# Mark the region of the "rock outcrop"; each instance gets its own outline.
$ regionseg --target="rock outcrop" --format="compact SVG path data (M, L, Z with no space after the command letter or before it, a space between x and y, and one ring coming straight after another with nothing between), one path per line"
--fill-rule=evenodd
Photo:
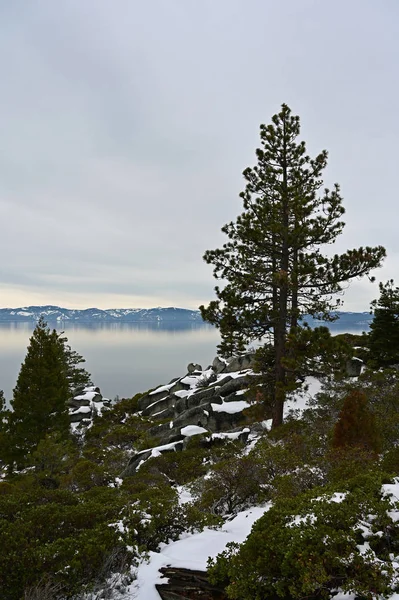
M228 597L224 593L222 587L215 586L209 583L206 572L181 568L165 567L160 569L160 572L163 576L168 578L168 583L160 583L155 586L162 600L180 600L191 599L212 600L223 600Z
M148 434L155 442L154 447L135 454L131 457L128 465L121 475L125 477L130 475L147 459L160 453L182 450L191 436L203 434L203 443L217 443L229 438L245 441L249 434L249 428L243 428L246 421L243 411L250 406L245 397L245 393L255 375L249 367L251 361L246 354L246 359L238 363L236 357L230 361L216 361L204 371L200 365L189 363L186 376L173 380L168 384L160 386L139 399L138 407L143 416L151 418L155 424L148 430ZM233 360L236 367L244 366L245 368L234 371L231 366Z
M244 422L242 411L249 406L244 395L254 374L250 367L251 363L250 354L243 357L234 358L229 361L214 360L214 365L203 371L201 365L189 363L187 373L183 378L173 380L168 384L157 388L144 396L139 401L139 408L143 416L150 417L156 420L168 421L150 429L149 434L157 438L160 444L165 444L184 439L181 430L188 426L202 427L211 432L227 431L237 427Z
M71 424L75 424L84 421L90 421L94 415L99 414L105 409L109 408L111 404L110 400L103 397L99 388L95 386L86 386L75 390L74 395L66 402L69 409L69 416Z

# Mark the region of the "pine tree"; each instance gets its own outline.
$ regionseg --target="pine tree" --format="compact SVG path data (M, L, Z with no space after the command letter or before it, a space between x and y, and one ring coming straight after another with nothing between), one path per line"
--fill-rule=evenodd
M247 184L240 196L243 200L244 212L221 229L230 239L219 249L206 251L203 259L214 266L214 276L227 282L223 288L215 287L217 298L206 307L200 307L203 318L219 327L222 340L218 350L222 355L227 356L244 350L247 344L255 340L265 339L273 348L273 426L281 425L286 392L293 386L300 363L301 336L309 337L300 320L306 314L327 320L331 319L330 312L340 304L332 300L333 296L341 291L344 283L353 278L365 275L380 264L386 252L383 247L353 249L343 254L329 257L322 254L320 246L333 243L344 227L341 218L344 212L338 184L319 195L322 184L321 175L327 163L327 151L322 151L314 160L307 156L305 142L297 141L300 131L299 117L292 115L288 106L282 105L281 112L273 117L270 125L261 125L260 132L262 148L256 151L258 162L254 168L247 168L243 174ZM313 346L321 341L326 349L326 332L313 332ZM290 363L296 366L291 373Z
M85 358L76 351L71 348L66 337L63 337L63 331L59 334L59 341L63 344L64 352L64 358L66 362L67 376L69 393L70 397L74 394L75 390L92 384L91 377L85 368L80 366L81 364L85 363Z
M50 433L58 433L65 438L69 432L69 420L66 402L70 395L71 389L75 384L74 377L75 362L80 355L73 353L66 343L67 339L55 330L50 331L45 322L41 317L31 337L26 356L19 374L11 403L13 409L9 421L9 430L12 446L12 460L17 462L17 466L22 466L28 462L28 454L34 450L40 441Z
M8 464L9 451L10 447L9 432L9 425L10 411L6 407L6 403L3 390L0 390L0 469Z
M384 367L388 367L399 363L399 288L394 286L394 281L390 280L385 284L379 283L380 297L371 303L371 307L374 313L374 318L370 326L370 332L368 338L368 345L370 352L370 362L372 366L377 368Z

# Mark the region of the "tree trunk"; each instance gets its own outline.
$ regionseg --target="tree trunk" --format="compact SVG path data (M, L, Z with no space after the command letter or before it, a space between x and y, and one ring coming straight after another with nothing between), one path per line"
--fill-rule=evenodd
M282 200L281 204L282 212L281 216L282 228L281 260L279 272L277 274L279 292L278 305L278 315L274 332L275 362L275 382L273 412L272 428L280 426L283 422L283 412L286 393L286 370L284 366L284 359L286 352L287 320L288 314L288 284L289 262L290 255L289 248L289 209L288 186L287 151L286 127L284 120L284 134L283 149L281 161L282 169L282 185L281 192Z

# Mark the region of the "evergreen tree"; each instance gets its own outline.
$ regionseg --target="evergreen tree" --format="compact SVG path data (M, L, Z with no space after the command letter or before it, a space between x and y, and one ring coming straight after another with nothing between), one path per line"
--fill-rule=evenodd
M69 392L69 395L72 396L76 389L84 387L92 384L90 373L88 373L86 369L80 365L84 363L85 359L67 343L68 339L63 336L63 332L59 334L59 341L63 344L64 352L64 357L66 364L66 368Z
M18 466L22 466L28 463L28 454L34 450L40 441L50 433L58 433L63 437L67 436L69 431L69 420L66 402L70 395L71 389L75 384L74 377L74 368L80 376L80 371L76 366L74 361L81 356L71 351L70 347L66 345L67 339L58 334L56 330L50 331L45 322L41 317L31 337L26 356L19 374L11 403L13 410L9 419L9 432L11 440L11 455L12 461L16 461Z
M8 458L10 446L9 433L9 425L10 411L6 407L6 402L4 396L3 390L0 390L0 469L8 464Z
M282 105L281 112L273 117L270 125L261 125L260 132L262 148L256 151L258 162L254 168L247 168L243 174L247 184L241 195L245 211L235 220L221 228L230 240L219 249L206 251L203 259L214 266L214 276L227 282L223 288L215 287L217 298L206 307L200 307L203 318L219 327L222 340L218 350L224 356L243 351L250 341L266 339L273 349L272 385L273 426L281 425L285 397L288 389L293 385L300 362L301 335L310 336L301 325L301 317L306 314L327 320L331 319L330 312L340 304L332 300L348 280L367 274L380 264L386 252L383 247L353 249L343 254L329 257L322 254L320 246L333 243L344 227L341 218L344 212L338 184L319 195L322 184L321 174L327 163L327 152L323 151L313 160L307 155L305 143L297 141L300 131L299 117L292 115L288 106ZM320 343L326 348L326 333L314 330L312 347ZM288 351L288 335L292 349ZM296 366L291 373L290 363Z
M379 283L380 297L371 303L371 307L374 313L374 319L370 326L370 330L368 341L372 366L379 368L392 366L394 364L399 364L399 288L394 286L394 281L390 280L385 284Z

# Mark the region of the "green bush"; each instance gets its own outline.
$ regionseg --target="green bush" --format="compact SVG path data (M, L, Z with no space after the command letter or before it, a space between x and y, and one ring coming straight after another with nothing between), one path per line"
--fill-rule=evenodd
M391 507L390 502L380 497L380 483L372 477L367 477L348 484L343 496L335 495L333 488L321 489L294 499L281 500L256 522L248 538L241 546L232 544L214 560L209 560L209 576L211 581L227 585L228 598L244 600L258 600L269 597L294 598L330 598L334 590L338 589L361 596L380 595L385 596L391 594L392 570L390 562L385 562L386 548L380 548L377 553L372 549L374 541L384 546L383 533L389 527L396 537L399 533L397 524L393 522L388 513ZM358 547L367 539L371 546L363 551Z

